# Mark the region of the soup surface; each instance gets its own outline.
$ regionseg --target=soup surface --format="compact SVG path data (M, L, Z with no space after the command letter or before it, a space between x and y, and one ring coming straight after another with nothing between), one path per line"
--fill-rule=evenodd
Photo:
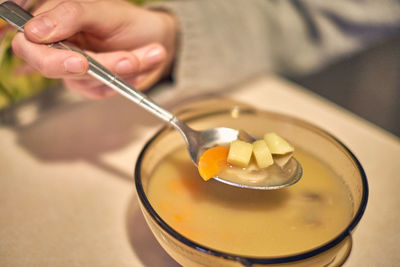
M147 195L153 207L163 220L178 232L187 238L204 246L224 252L248 256L269 257L288 255L303 252L321 245L330 240L343 231L351 219L352 213L352 204L349 193L344 183L329 168L309 154L297 149L294 156L303 165L303 178L296 184L287 188L269 191L242 189L220 183L212 179L206 182L199 176L196 168L190 160L186 150L183 146L165 158L155 170L149 182Z

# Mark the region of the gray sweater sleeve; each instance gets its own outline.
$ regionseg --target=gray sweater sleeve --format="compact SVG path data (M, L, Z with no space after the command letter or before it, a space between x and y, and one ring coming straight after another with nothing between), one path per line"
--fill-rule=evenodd
M154 3L151 8L160 8L172 13L177 17L180 26L179 43L173 75L176 87L187 93L199 90L206 91L229 87L261 73L273 72L289 75L299 75L312 72L332 62L361 49L385 37L398 33L400 28L400 0L337 0L333 1L319 0L215 0L182 0Z

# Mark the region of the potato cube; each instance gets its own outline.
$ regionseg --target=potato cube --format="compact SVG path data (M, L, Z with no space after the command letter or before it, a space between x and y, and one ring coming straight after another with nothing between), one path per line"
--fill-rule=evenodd
M236 165L243 167L247 167L249 163L252 153L252 148L253 148L252 144L240 140L236 140L232 142L231 143L228 155L227 162L231 164Z
M294 148L284 139L275 133L271 132L273 133L268 133L264 135L264 140L266 143L269 149L272 154L284 154L295 151L294 150Z
M263 140L258 140L254 142L253 143L253 154L258 167L262 169L262 168L266 168L273 164L274 162L272 155L265 141Z

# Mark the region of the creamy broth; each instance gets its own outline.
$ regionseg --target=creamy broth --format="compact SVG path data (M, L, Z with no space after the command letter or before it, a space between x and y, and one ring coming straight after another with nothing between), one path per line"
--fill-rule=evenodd
M352 217L352 204L348 190L342 181L329 168L309 154L297 149L294 156L303 166L303 178L296 184L287 188L270 191L243 189L237 188L220 183L214 180L204 181L199 175L195 167L188 157L186 149L182 147L164 159L154 172L150 180L147 193L150 203L163 220L179 233L191 240L207 247L224 252L248 256L263 257L273 257L294 254L306 251L321 245L332 239L345 229Z

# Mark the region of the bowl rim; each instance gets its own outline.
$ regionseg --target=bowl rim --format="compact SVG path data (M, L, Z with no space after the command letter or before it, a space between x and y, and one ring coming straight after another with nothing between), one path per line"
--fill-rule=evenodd
M325 130L316 125L294 116L266 110L253 109L257 112L267 113L274 116L281 116L290 119L291 123L295 121L321 133L330 138L348 153L350 157L354 162L359 172L361 179L363 191L361 198L360 205L353 219L343 231L330 241L311 250L289 256L275 257L257 257L247 256L229 253L210 248L200 244L185 237L177 232L164 221L152 207L146 195L140 178L141 168L141 164L145 155L147 150L154 141L164 132L171 129L168 125L163 127L159 130L146 142L139 155L136 162L134 172L135 185L138 196L145 209L161 228L176 240L193 249L202 253L231 260L242 263L247 266L253 264L271 264L286 263L303 260L307 259L322 253L332 248L342 242L347 236L351 236L351 233L360 221L365 211L368 200L369 190L367 178L364 170L360 162L351 150L342 142L337 138ZM197 116L190 118L190 120L205 116Z

